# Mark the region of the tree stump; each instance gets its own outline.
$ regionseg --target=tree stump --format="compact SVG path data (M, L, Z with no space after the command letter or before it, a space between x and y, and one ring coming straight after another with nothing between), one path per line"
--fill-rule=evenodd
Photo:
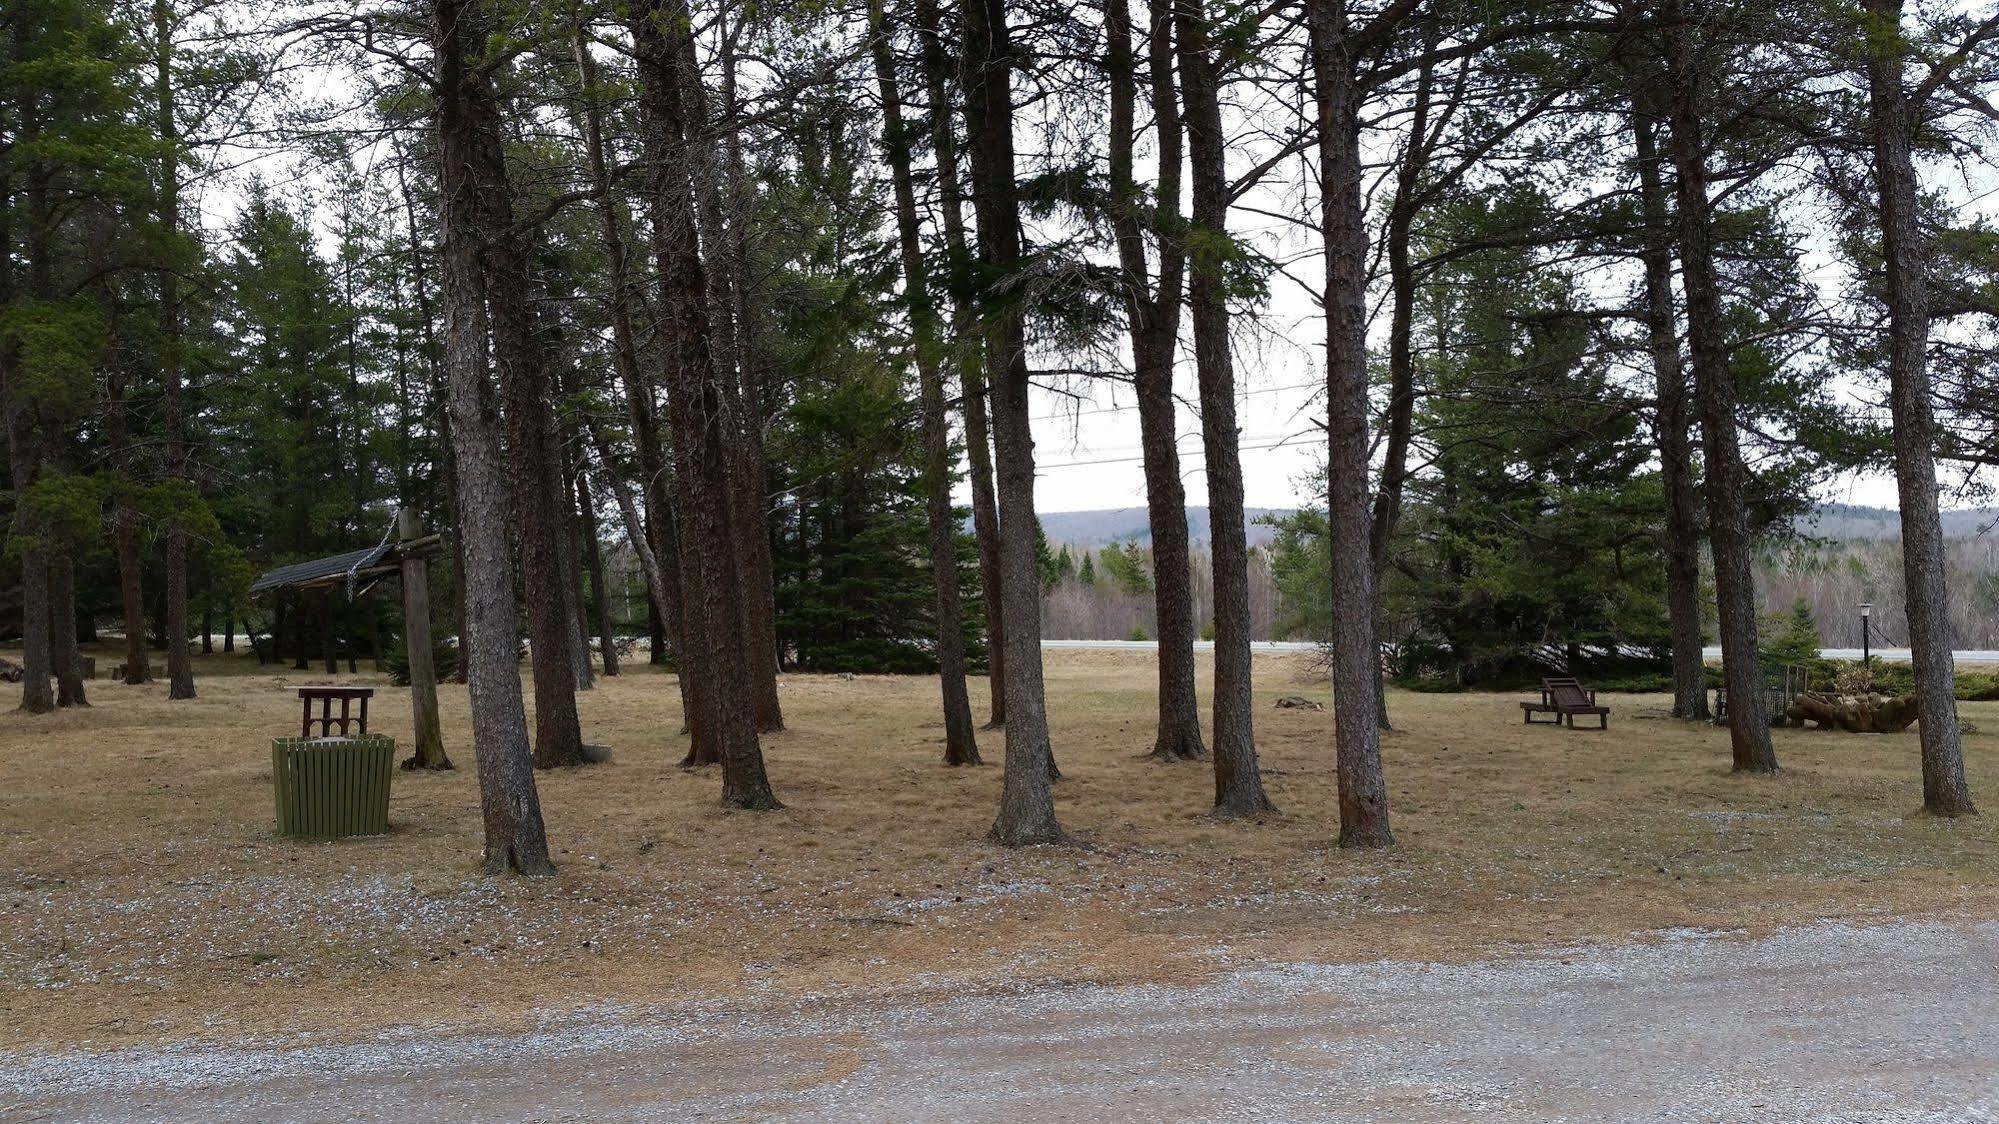
M1886 696L1878 694L1843 695L1809 692L1796 695L1786 710L1786 716L1796 722L1812 721L1814 728L1860 733L1898 733L1904 731L1917 720L1917 702L1915 696Z

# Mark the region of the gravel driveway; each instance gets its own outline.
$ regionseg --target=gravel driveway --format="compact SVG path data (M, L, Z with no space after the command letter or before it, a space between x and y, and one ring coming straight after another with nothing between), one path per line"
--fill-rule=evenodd
M0 1055L0 1120L929 1120L1742 1121L1999 1121L1999 922L1967 927L1899 922L1875 927L1817 924L1759 940L1704 933L1659 933L1626 947L1548 952L1463 966L1393 963L1265 966L1192 987L1068 988L901 1004L733 1005L663 1011L607 1010L568 1015L529 1035L390 1034L360 1045L317 1047L156 1048L112 1054Z

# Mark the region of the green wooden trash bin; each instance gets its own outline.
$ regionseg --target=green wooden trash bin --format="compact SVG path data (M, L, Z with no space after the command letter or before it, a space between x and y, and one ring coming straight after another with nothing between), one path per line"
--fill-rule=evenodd
M395 742L387 736L365 734L346 738L274 738L272 752L278 830L280 835L310 838L330 838L387 833L390 782L394 769Z

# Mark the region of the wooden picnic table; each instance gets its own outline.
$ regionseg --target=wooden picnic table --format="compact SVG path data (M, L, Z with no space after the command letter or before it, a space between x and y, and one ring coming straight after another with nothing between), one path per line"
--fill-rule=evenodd
M330 737L334 726L338 724L340 737L350 736L350 724L359 725L351 734L367 734L368 701L375 691L371 688L347 687L299 687L297 692L302 703L301 738L312 738L312 727L316 723L320 726L320 737ZM316 718L312 712L315 699L320 703L320 713ZM358 699L358 717L351 712L350 707ZM331 710L336 699L340 705L337 717Z

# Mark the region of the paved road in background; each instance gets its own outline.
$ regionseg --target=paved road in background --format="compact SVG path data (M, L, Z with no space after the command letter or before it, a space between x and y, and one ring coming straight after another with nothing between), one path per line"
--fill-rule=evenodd
M1999 1121L1999 922L1968 928L1901 922L1867 928L1821 924L1760 939L1671 931L1625 947L1553 951L1461 967L1429 964L1280 965L1240 970L1198 987L1054 988L934 1001L711 1005L685 1012L601 1011L514 1036L407 1031L351 1046L147 1049L106 1055L0 1056L0 1119L120 1121L664 1121L769 1119L809 1121L1409 1121L1936 1122Z
M1104 649L1157 650L1157 641L1109 640L1053 640L1044 639L1041 646L1045 649ZM1284 652L1289 651L1309 652L1316 649L1317 645L1311 642L1275 641L1253 641L1250 646L1256 651ZM1212 640L1198 640L1193 643L1195 650L1210 651L1215 647Z
M1156 650L1157 641L1107 640L1043 640L1043 648L1117 649ZM1318 646L1309 642L1252 641L1252 650L1273 652L1312 651ZM1958 663L1999 663L1999 650L1959 650L1952 653ZM1885 662L1906 663L1912 659L1908 648L1874 648L1871 653L1874 658ZM1863 654L1860 648L1821 648L1821 658L1844 660L1860 660ZM1719 647L1703 648L1704 656L1710 660L1720 660L1722 653ZM1213 641L1197 641L1194 645L1197 650L1213 650Z

